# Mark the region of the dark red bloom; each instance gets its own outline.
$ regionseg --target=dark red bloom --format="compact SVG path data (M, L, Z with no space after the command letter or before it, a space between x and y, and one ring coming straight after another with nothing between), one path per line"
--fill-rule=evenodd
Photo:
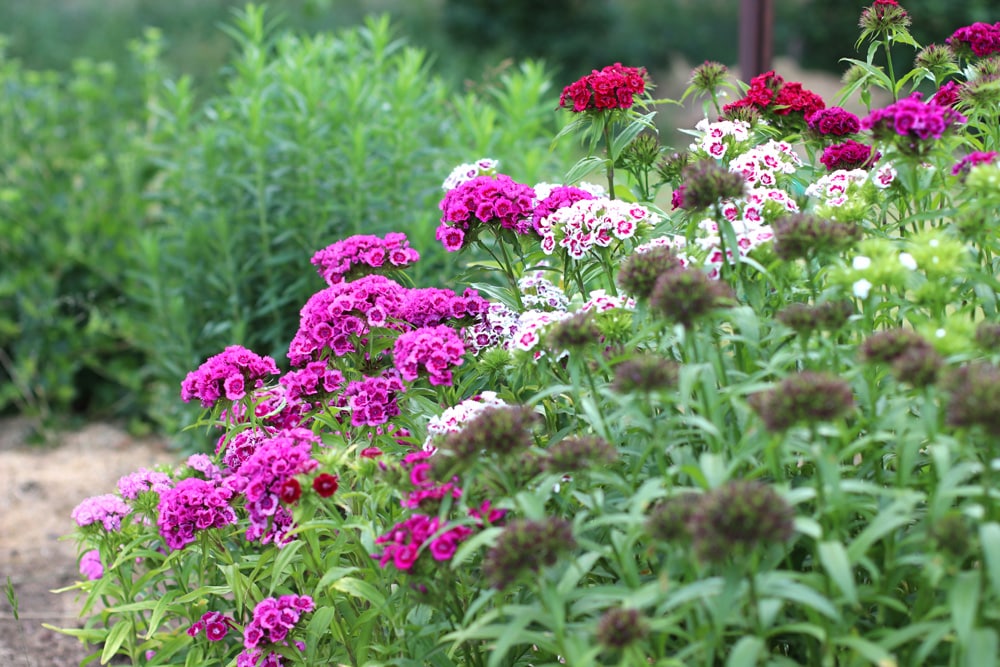
M320 497L327 498L334 494L339 489L339 484L337 476L327 473L322 473L313 480L312 484L313 488Z
M786 116L792 113L801 112L803 117L807 118L825 107L825 103L819 95L802 87L801 83L793 82L787 84L779 91L774 100L774 110L777 114Z
M361 458L376 458L382 455L382 450L377 447L370 447L363 449L360 453Z
M294 504L301 496L301 487L298 481L293 478L288 478L281 486L279 490L279 496L282 502L286 504Z
M960 99L959 94L961 87L956 81L949 81L941 86L929 100L930 103L954 108Z
M624 66L619 62L599 70L593 70L592 73L565 87L560 97L559 107L570 108L575 112L582 112L592 110L627 109L632 107L635 95L645 92L645 68L639 68Z
M821 135L843 136L857 133L860 128L860 118L840 107L831 107L817 111L807 117L807 122L811 130Z

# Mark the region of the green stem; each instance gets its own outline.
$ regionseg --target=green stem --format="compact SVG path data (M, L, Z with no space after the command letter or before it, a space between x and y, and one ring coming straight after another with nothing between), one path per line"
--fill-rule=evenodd
M885 53L887 64L887 71L891 84L891 88L890 92L894 103L897 101L896 82L891 52L891 47L888 33L883 36L883 48Z
M611 128L611 120L609 115L605 114L603 118L603 136L607 154L606 169L606 175L608 183L609 194L609 198L615 200L614 167L614 156L612 155Z

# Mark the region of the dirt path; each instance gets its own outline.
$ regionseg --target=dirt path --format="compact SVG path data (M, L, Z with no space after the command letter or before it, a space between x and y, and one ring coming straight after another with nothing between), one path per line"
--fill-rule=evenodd
M5 596L0 593L0 665L7 667L76 667L87 654L77 639L42 628L43 622L63 627L79 626L78 603L73 592L56 595L49 591L70 585L78 579L75 544L58 539L72 530L71 510L84 498L114 491L118 478L139 468L176 460L159 440L137 440L123 430L107 424L92 424L76 432L63 434L54 439L57 445L32 445L26 442L31 427L23 419L0 420L0 588L9 576L19 600L20 624L15 622Z

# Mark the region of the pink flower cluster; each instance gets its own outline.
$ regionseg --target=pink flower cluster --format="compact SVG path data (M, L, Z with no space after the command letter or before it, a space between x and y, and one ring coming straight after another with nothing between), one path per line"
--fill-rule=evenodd
M271 438L277 433L278 429L268 426L259 427L253 426L233 432L228 432L219 438L216 448L216 454L222 453L222 462L227 467L229 475L239 471L244 462L259 448L262 443Z
M948 45L954 48L963 46L969 48L976 57L986 57L1000 52L1000 22L993 24L977 22L958 29L945 41Z
M366 273L376 272L386 267L396 269L408 266L419 260L419 253L410 246L405 234L398 232L390 232L383 238L372 235L356 235L336 242L314 254L310 262L319 267L318 272L330 286L342 282L349 277L355 278Z
M860 129L860 119L854 114L840 107L832 107L824 109L820 109L807 118L807 126L819 135L840 137L857 133Z
M869 168L879 159L881 153L873 152L872 147L849 139L842 142L828 145L824 149L820 161L829 171Z
M790 143L783 141L772 140L756 146L736 156L730 161L729 170L733 172L741 173L748 184L754 187L776 187L779 175L793 174L802 163Z
M87 498L77 505L71 513L71 517L81 528L99 522L107 532L115 532L120 530L122 519L131 512L131 508L118 496L114 494L105 494Z
M722 159L730 152L741 153L745 151L750 138L750 127L749 123L739 120L734 121L722 120L710 122L706 119L701 119L695 126L696 131L701 132L701 137L689 146L690 151L717 159Z
M239 345L234 345L226 348L223 352L211 357L196 370L188 374L181 386L181 397L186 403L195 398L200 399L202 407L213 407L222 396L231 401L237 401L245 397L248 391L263 385L263 379L279 372L274 360L269 357L262 357Z
M91 581L101 579L104 571L100 556L99 550L94 549L84 553L81 557L79 564L79 570L81 574Z
M212 611L203 614L201 618L190 626L186 631L189 636L194 637L203 630L208 640L213 642L220 641L224 638L230 629L235 627L234 621L220 612Z
M343 386L345 376L338 370L330 367L325 360L308 362L301 369L289 371L279 379L280 384L285 387L285 394L288 401L299 403L310 403L310 408L315 396L322 394L331 394L337 391Z
M999 154L995 151L975 151L963 157L953 166L951 171L952 175L966 175L975 166L982 164L996 163Z
M475 355L485 349L501 346L505 349L517 329L518 319L518 313L512 310L501 302L490 302L487 307L479 316L474 324L463 331L467 344Z
M396 340L394 346L394 363L404 381L414 381L421 375L421 367L426 371L430 383L435 386L452 384L452 367L462 365L465 352L465 347L461 338L455 330L445 324L432 327L424 327L401 334Z
M596 247L609 247L616 241L623 241L635 237L643 225L648 225L651 217L650 211L642 205L602 198L577 201L569 206L558 209L538 223L538 231L542 238L541 248L545 254L553 254L557 248L564 249L570 258L583 259Z
M454 291L441 288L428 287L424 288L410 288L405 292L403 301L395 318L414 327L435 326L446 322L474 318L487 306L487 302L473 288L467 288L462 295L457 295Z
M493 176L479 176L448 191L439 206L443 214L435 236L450 253L462 249L467 234L476 234L482 225L493 225L512 230L519 234L524 234L531 230L531 218L535 193L531 187L516 182L508 176L500 174Z
M573 112L597 111L615 109L630 109L634 103L634 96L645 93L645 68L639 68L624 66L619 62L599 70L594 70L588 75L565 87L560 97L559 105L563 108L571 107Z
M910 97L901 99L885 108L874 110L860 122L862 129L871 129L877 138L896 136L905 138L912 145L914 141L924 141L930 139L939 139L950 126L966 122L966 118L948 106L923 102L921 93L915 92Z
M961 100L960 96L962 88L960 84L955 81L948 81L939 88L930 99L929 102L940 106L955 107Z
M365 377L361 380L351 382L340 397L341 404L350 409L352 426L377 426L385 423L400 413L396 395L403 392L406 388L397 372L393 371L379 376Z
M277 429L290 428L302 425L303 412L312 406L297 401L289 400L284 385L279 384L257 388L252 395L252 407L254 419L249 418L246 406L241 402L232 403L220 413L220 418L224 424L240 425L261 424Z
M252 619L245 627L243 641L244 649L237 657L237 667L282 667L284 663L280 654L270 651L264 656L265 648L264 643L275 645L288 645L287 637L304 614L313 611L315 606L311 596L283 595L277 598L270 597L262 600L255 606ZM295 642L296 647L301 651L305 651L305 645L301 642ZM265 661L259 662L263 655Z
M172 488L161 493L158 509L157 523L162 537L169 549L180 550L195 540L196 531L223 527L235 523L237 518L234 511L228 504L233 495L232 490L224 485L217 485L205 480L191 477L180 481Z
M518 288L521 294L521 302L527 308L531 308L551 310L566 310L570 302L564 291L544 277L542 270L537 272L523 276L518 281Z
M293 524L291 513L280 504L282 490L286 483L297 475L306 473L316 468L319 463L311 458L312 446L320 444L320 438L308 429L299 428L281 432L262 442L233 476L228 479L228 485L245 496L250 523L246 532L246 540L251 541L260 540L261 544L273 543L280 548L292 540L288 533Z
M372 555L384 569L391 562L398 570L409 571L417 561L422 547L429 542L428 549L436 561L447 561L453 556L457 546L474 532L469 526L459 525L437 534L444 525L438 517L431 517L420 514L415 514L405 520L398 523L387 533L376 538L376 544L383 546L382 553Z
M744 97L723 107L723 112L728 114L737 109L745 107L752 107L773 117L789 117L800 118L804 120L826 106L821 97L813 92L803 88L800 82L787 82L772 70L752 78L749 87Z
M472 289L467 289L461 296L450 290L438 288L406 288L387 278L380 276L366 276L352 282L339 283L314 294L301 310L299 328L291 343L288 355L293 366L302 367L325 358L327 348L337 357L355 353L372 328L387 328L402 331L410 327L434 326L450 321L476 317L487 306L487 302Z
M577 201L596 198L593 194L580 188L572 186L557 186L551 190L549 194L539 201L535 206L532 213L532 225L535 231L539 233L540 221L558 209L571 205Z
M117 487L122 497L127 500L134 500L144 493L151 492L159 494L168 489L174 484L166 473L140 468L139 470L121 477L118 481Z

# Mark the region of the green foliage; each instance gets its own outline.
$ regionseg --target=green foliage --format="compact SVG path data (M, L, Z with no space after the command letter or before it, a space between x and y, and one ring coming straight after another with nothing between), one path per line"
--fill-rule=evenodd
M125 413L134 408L139 358L132 347L126 275L136 266L130 243L146 224L143 194L152 171L142 145L145 127L142 108L121 86L117 68L80 59L66 75L30 71L0 54L0 238L0 412L12 409L44 418L73 406L96 414Z

